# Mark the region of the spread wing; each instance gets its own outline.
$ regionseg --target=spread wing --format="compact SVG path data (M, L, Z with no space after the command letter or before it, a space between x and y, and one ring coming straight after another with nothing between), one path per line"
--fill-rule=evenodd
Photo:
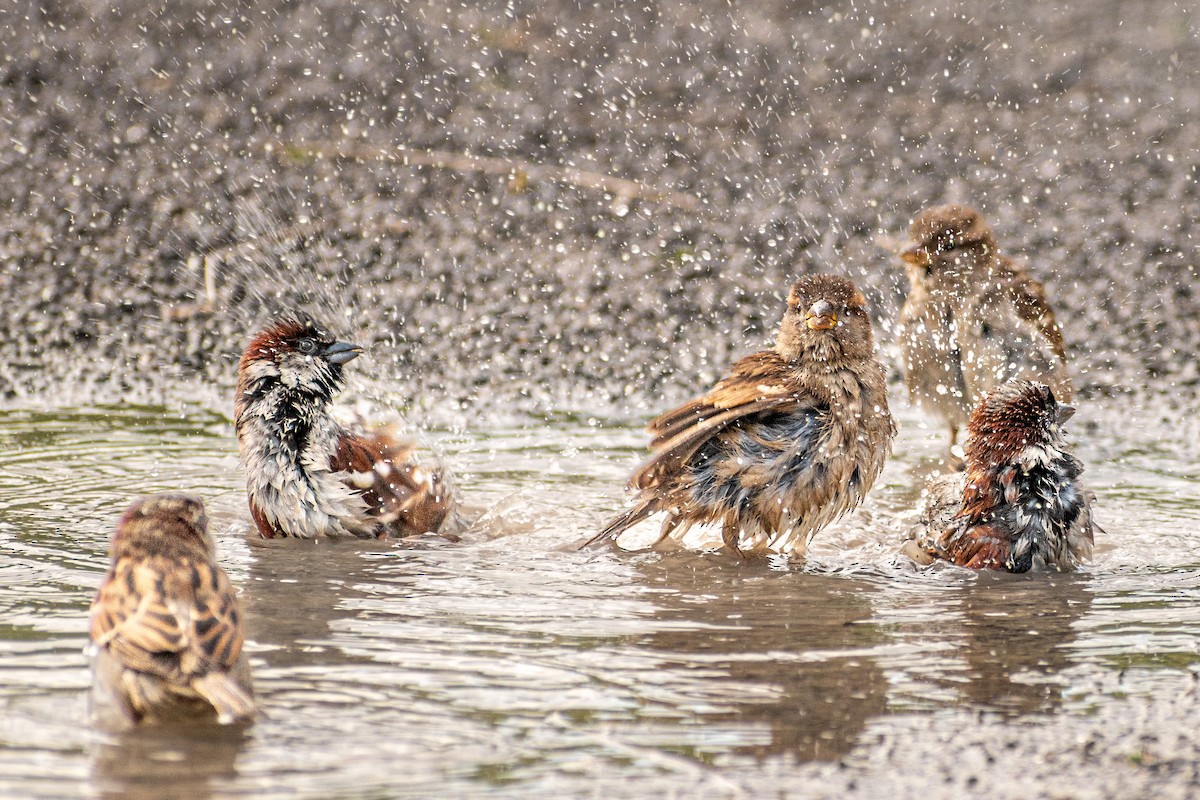
M919 511L919 523L922 528L937 536L948 530L962 509L962 499L966 478L965 473L957 471L952 473L937 476L930 481L920 500Z
M583 546L617 537L625 530L670 504L674 481L699 449L729 428L758 415L772 414L806 405L815 407L816 402L797 385L786 362L773 351L765 351L742 358L732 366L730 375L718 383L706 394L651 420L647 427L653 438L650 446L654 454L630 477L629 486L641 492L639 500L632 508L615 518Z
M330 460L332 471L345 473L344 479L347 484L359 491L371 514L387 526L397 529L401 535L414 535L438 530L449 511L450 499L440 472L424 469L409 461L415 448L410 442L397 440L384 433L346 434L339 437L338 446Z
M963 351L962 368L967 385L973 389L974 399L1003 382L1017 377L1041 381L1050 385L1059 399L1069 400L1073 392L1066 371L1063 338L1046 300L1043 287L1025 271L1006 262L1010 272L1003 282L977 297L961 325L960 338Z
M1017 313L1023 321L1034 326L1049 344L1053 353L1064 363L1066 359L1065 343L1062 334L1047 300L1043 284L1031 276L1027 270L1004 258L1002 263L1009 275L1008 279Z
M653 438L650 446L655 454L631 477L630 486L636 489L652 488L676 474L700 447L725 429L751 416L789 410L805 405L815 405L814 399L804 394L791 378L792 371L784 360L773 351L765 351L745 357L734 364L730 375L718 383L710 392L652 420L647 427Z
M232 669L242 653L243 641L237 602L226 575L219 567L202 561L153 557L139 559L127 558L119 560L93 602L90 633L97 646L103 647L127 668L159 677L170 683L182 687L214 670L223 672Z
M962 508L962 498L965 476L961 471L938 476L930 480L919 499L918 508L918 520L909 531L907 540L900 550L919 564L928 565L936 559L949 559L942 542L953 533L956 519Z

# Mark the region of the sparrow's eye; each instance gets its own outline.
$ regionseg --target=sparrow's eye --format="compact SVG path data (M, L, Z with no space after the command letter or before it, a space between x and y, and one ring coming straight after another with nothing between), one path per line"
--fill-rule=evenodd
M310 355L316 352L317 348L317 344L312 338L304 337L298 341L297 346L298 350L303 354Z

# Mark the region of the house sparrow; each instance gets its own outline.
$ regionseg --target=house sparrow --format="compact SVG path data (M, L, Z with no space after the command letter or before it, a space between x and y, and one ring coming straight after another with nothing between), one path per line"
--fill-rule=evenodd
M185 495L159 494L135 502L120 519L110 545L111 566L91 606L90 634L93 665L93 707L99 717L113 713L129 722L215 713L221 723L250 721L256 713L248 663L243 650L243 630L237 597L224 571L215 563L215 551L202 501Z
M632 477L629 486L638 492L634 507L613 519L590 543L615 538L631 526L658 512L666 513L658 543L673 535L680 539L693 524L719 524L725 546L737 553L750 548L802 554L814 533L859 503L882 469L896 430L887 405L884 368L875 358L871 324L864 297L848 279L819 275L803 278L792 287L774 348L742 358L710 392L649 422L653 455Z
M1074 412L1074 407L1058 402L1048 385L1014 379L988 393L971 415L965 447L965 471L936 477L927 488L920 511L920 521L915 539L905 545L905 553L924 564L940 558L968 568L1024 572L1038 567L1068 570L1091 557L1094 524L1090 507L1093 496L1077 483L1083 465L1068 449L1061 427Z
M911 289L900 314L898 333L902 351L904 376L914 402L948 422L952 447L972 410L986 392L1014 377L1047 382L1061 400L1070 401L1072 393L1062 335L1045 297L1043 285L1022 268L1000 254L991 230L975 210L955 204L928 208L913 220L910 230L911 243L898 254L904 260Z
M346 429L332 418L327 407L342 385L342 366L361 354L363 348L336 340L322 326L307 318L282 318L257 335L246 349L239 364L235 406L235 422L241 460L246 470L250 510L259 533L263 538L286 537L403 537L438 531L449 513L450 500L441 472L426 470L409 461L414 449L412 443L398 441L384 433Z

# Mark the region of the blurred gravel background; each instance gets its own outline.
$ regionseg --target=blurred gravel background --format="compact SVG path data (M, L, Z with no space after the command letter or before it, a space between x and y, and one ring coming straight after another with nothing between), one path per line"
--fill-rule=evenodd
M377 379L398 395L484 414L497 403L524 409L658 407L693 391L773 334L788 284L804 271L844 271L868 290L890 358L890 322L904 296L903 276L880 237L902 237L911 216L925 204L959 200L982 208L1005 248L1047 282L1068 342L1074 376L1084 395L1196 387L1200 324L1195 293L1200 202L1200 42L1193 8L1168 2L1077 4L714 2L645 4L357 2L255 3L44 2L35 9L9 0L0 14L6 45L0 66L0 293L0 394L69 402L171 397L183 385L229 396L235 359L251 332L277 310L306 306L376 348ZM637 191L608 191L570 169L635 181ZM204 258L216 283L213 313L186 314L205 298Z

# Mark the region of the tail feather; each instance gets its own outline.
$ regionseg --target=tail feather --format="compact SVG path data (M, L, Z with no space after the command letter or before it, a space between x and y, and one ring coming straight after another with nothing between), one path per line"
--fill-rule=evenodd
M257 714L257 708L247 688L240 685L225 673L211 672L191 682L192 688L202 697L213 706L217 713L219 722L226 724L249 721Z
M636 505L615 517L598 533L581 546L580 549L584 549L601 542L614 540L630 527L644 520L658 510L655 497L650 497L639 501Z

